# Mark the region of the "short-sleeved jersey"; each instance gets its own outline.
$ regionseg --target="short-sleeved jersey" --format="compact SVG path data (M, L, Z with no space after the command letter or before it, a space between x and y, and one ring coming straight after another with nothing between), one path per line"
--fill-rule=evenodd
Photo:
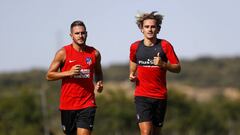
M178 58L177 57L171 44L167 41L162 39L158 39L156 44L152 46L145 46L143 40L134 42L135 43L131 44L130 51L130 60L135 63L137 64L137 78L135 92L134 96L141 96L159 99L165 99L167 98L166 77L166 70L157 66L154 65L153 60L157 55L159 53L162 60L166 62L170 62L172 64L178 64L179 62Z
M64 47L66 54L66 58L64 63L62 67L61 68L61 72L67 71L71 69L74 65L81 65L80 74L72 77L67 77L62 79L61 91L60 102L60 110L76 110L85 108L90 107L94 107L96 106L95 101L94 89L93 78L94 68L96 60L95 55L95 51L96 51L93 47L87 46L86 47L84 51L80 52L76 51L71 44L71 45L64 46Z

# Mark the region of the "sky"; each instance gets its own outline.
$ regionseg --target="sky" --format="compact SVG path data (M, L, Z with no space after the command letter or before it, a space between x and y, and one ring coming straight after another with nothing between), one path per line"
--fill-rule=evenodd
M8 0L0 0L0 72L28 70L34 68L40 68L47 69L58 50L65 45L70 44L72 41L69 35L70 24L76 20L81 20L85 22L87 28L88 34L87 44L94 47L99 50L102 56L102 65L107 66L114 64L128 62L130 44L143 38L142 34L135 23L135 15L139 12L146 12L157 11L164 16L162 27L158 37L169 41L174 47L176 53L180 59L192 59L205 56L220 57L229 57L240 56L240 42L239 38L240 32L240 0L200 0L196 1L190 0L100 0Z

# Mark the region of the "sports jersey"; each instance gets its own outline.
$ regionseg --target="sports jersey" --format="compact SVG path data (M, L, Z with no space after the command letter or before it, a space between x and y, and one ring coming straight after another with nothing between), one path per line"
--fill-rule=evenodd
M135 63L137 64L137 76L135 92L134 96L141 96L159 99L165 99L167 98L166 77L166 70L158 66L154 65L153 60L157 55L159 53L162 60L166 62L170 62L172 64L178 64L179 62L178 58L177 57L171 44L167 41L163 39L158 39L156 44L152 46L145 46L143 40L134 42L135 43L131 44L130 51L130 60Z
M71 44L71 45L64 46L64 48L66 53L66 57L65 62L62 67L61 70L62 72L70 70L74 65L80 65L80 74L76 75L72 77L67 77L62 79L61 91L60 100L60 110L77 110L89 107L93 107L96 106L95 102L94 87L93 80L93 76L95 61L95 51L96 51L93 47L87 46L86 46L84 51L80 52L76 51Z

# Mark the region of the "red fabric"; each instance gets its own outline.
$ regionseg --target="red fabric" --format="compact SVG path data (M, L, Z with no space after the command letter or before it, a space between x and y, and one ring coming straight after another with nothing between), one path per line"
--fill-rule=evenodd
M161 67L155 66L143 66L137 65L137 78L135 92L134 96L141 96L159 99L166 99L167 97L166 78L166 70L159 68ZM168 60L171 64L177 64L180 62L179 61L177 57L171 44L167 41L162 39L161 42L162 47L165 54ZM132 62L137 63L136 56L137 49L140 42L141 41L137 41L133 43L130 48L130 59Z
M135 63L136 63L136 53L139 43L140 45L141 40L135 42L131 45L130 50L130 60Z
M66 59L64 64L61 70L62 72L70 70L74 65L81 65L81 75L70 77L64 78L62 81L61 91L60 102L60 110L76 110L85 108L89 107L93 107L96 106L95 102L94 87L93 80L93 76L95 61L95 49L92 47L87 46L85 51L83 52L79 52L75 50L72 46L73 45L68 45L64 47L64 48L66 52Z

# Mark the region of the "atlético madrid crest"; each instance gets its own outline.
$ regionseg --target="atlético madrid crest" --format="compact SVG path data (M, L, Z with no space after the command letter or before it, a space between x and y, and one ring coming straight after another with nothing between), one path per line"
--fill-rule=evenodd
M86 63L89 65L93 64L92 63L92 59L89 57L86 58Z

